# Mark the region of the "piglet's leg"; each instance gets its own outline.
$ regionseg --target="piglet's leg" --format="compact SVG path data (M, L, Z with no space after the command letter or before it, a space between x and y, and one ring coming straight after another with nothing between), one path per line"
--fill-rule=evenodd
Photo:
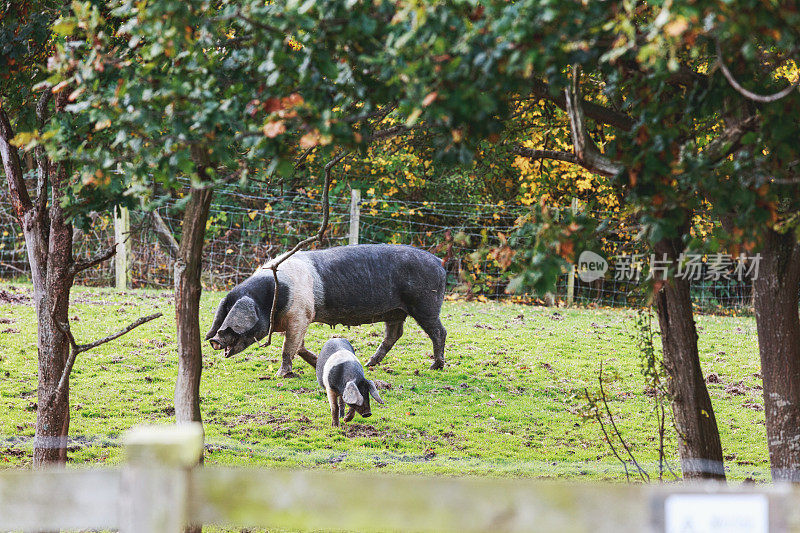
M337 394L331 389L326 389L327 395L329 401L333 427L339 427L339 406L337 400Z

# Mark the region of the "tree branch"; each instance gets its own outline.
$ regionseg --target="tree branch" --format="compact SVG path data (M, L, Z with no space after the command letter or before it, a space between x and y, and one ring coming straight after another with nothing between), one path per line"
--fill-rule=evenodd
M512 149L512 153L531 159L550 159L563 161L581 165L581 163L574 153L552 150L540 150L528 148L520 145L515 145Z
M178 243L171 231L158 212L154 210L150 214L154 226L154 230L158 238L167 250L170 256L174 259L179 258L180 248Z
M124 335L143 324L163 316L162 313L158 312L138 319L124 328L111 335L87 344L78 344L75 339L68 323L63 324L56 320L54 322L57 328L68 337L71 348L69 356L57 386L46 402L44 409L49 411L56 399L60 397L65 391L67 381L70 375L78 354L89 350L116 339Z
M706 145L701 154L712 164L718 162L736 151L741 147L740 142L744 135L749 132L755 130L759 123L759 117L756 115L752 115L735 122L730 126L724 130L722 134Z
M70 270L73 275L77 274L85 270L93 267L109 259L115 255L117 243L114 243L107 249L91 259L84 261L76 261L71 265ZM127 241L128 235L123 242Z
M37 146L34 152L36 158L37 172L36 206L37 214L40 217L44 215L48 198L47 191L50 166L50 161L43 146ZM52 97L52 92L49 84L47 84L37 103L36 112L39 128L43 129L48 119L48 105Z
M321 240L328 227L329 219L329 192L331 180L331 169L348 155L349 151L342 150L325 165L325 178L322 201L323 217L319 230L317 234L300 242L288 252L269 262L266 266L272 270L274 281L274 292L272 306L270 314L270 327L266 344L262 345L265 347L271 345L271 340L275 325L275 318L278 295L278 280L277 273L279 265L285 261L300 249L308 244L317 240Z
M630 131L633 127L635 121L625 114L603 106L582 100L581 105L586 115L598 122L610 125L621 129L625 131ZM552 95L548 84L538 79L533 79L533 93L538 97L550 101L563 110L567 111L567 104L566 97L561 95Z
M751 100L761 103L769 103L774 102L783 98L790 94L800 83L800 78L779 92L769 95L761 95L750 91L740 85L728 68L724 61L721 46L718 38L716 41L717 58L717 62L724 76L733 88L743 96Z
M19 221L23 223L23 217L33 206L24 181L24 177L17 147L10 144L14 134L8 117L0 101L0 153L8 183L11 202L15 213Z
M565 90L565 98L567 113L569 117L575 155L579 164L591 171L606 176L614 176L624 171L624 167L602 155L586 132L583 107L579 89L580 67L574 66L570 85Z
M376 131L366 138L364 139L367 144L376 140L381 140L389 138L411 131L411 128L404 125L397 125L381 130Z

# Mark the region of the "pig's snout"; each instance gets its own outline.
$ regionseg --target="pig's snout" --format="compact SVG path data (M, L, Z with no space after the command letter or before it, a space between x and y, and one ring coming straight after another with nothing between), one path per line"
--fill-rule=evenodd
M373 414L369 411L365 412L360 414L363 418L367 418L371 416Z
M222 349L222 344L215 338L213 338L209 340L209 341L211 345L214 350L218 350Z

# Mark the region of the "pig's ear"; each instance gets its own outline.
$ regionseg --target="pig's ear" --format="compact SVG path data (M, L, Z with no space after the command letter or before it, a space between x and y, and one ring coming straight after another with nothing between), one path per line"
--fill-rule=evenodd
M209 340L215 336L220 328L227 315L226 308L226 298L223 299L218 306L214 320L210 330L205 336L205 340Z
M343 399L347 404L360 406L364 403L364 399L356 385L355 380L352 380L347 383L342 395Z
M258 317L256 312L255 303L250 297L242 297L233 305L227 315L220 329L225 329L230 328L236 333L241 335L252 329L258 321Z
M384 403L382 399L381 399L374 381L370 380L368 380L369 388L369 392L370 394L379 404L384 405Z

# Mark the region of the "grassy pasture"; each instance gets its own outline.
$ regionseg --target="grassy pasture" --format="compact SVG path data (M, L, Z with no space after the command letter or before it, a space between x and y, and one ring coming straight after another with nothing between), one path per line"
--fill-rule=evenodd
M405 333L381 366L366 374L392 386L381 392L387 407L374 406L371 419L357 418L342 429L332 429L326 400L310 367L297 357L295 367L302 376L288 380L274 377L279 364L280 335L270 348L252 348L228 360L205 344L201 403L207 435L206 464L337 469L373 469L399 473L624 479L624 471L603 439L598 423L580 418L584 387L596 390L598 368L603 361L609 404L620 430L639 462L657 475L657 431L653 400L645 394L637 350L633 340L631 311L614 309L557 309L510 304L446 302L441 316L448 331L445 371L429 371L431 343L413 321L407 322ZM176 367L174 315L169 291L139 290L121 293L105 289L76 288L73 293L72 328L80 343L103 337L142 315L160 311L165 315L120 339L79 356L71 380L70 463L84 465L114 464L120 460L119 434L140 423L170 423ZM709 384L731 479L768 480L768 466L754 319L745 317L699 316L700 352L706 374L715 373ZM28 286L0 285L0 468L30 465L36 401L36 324ZM333 333L348 337L364 362L382 341L383 324L350 328L313 325L305 344L315 353ZM206 292L202 301L202 328L208 329L221 293ZM670 466L678 468L675 431L670 428L666 448Z

